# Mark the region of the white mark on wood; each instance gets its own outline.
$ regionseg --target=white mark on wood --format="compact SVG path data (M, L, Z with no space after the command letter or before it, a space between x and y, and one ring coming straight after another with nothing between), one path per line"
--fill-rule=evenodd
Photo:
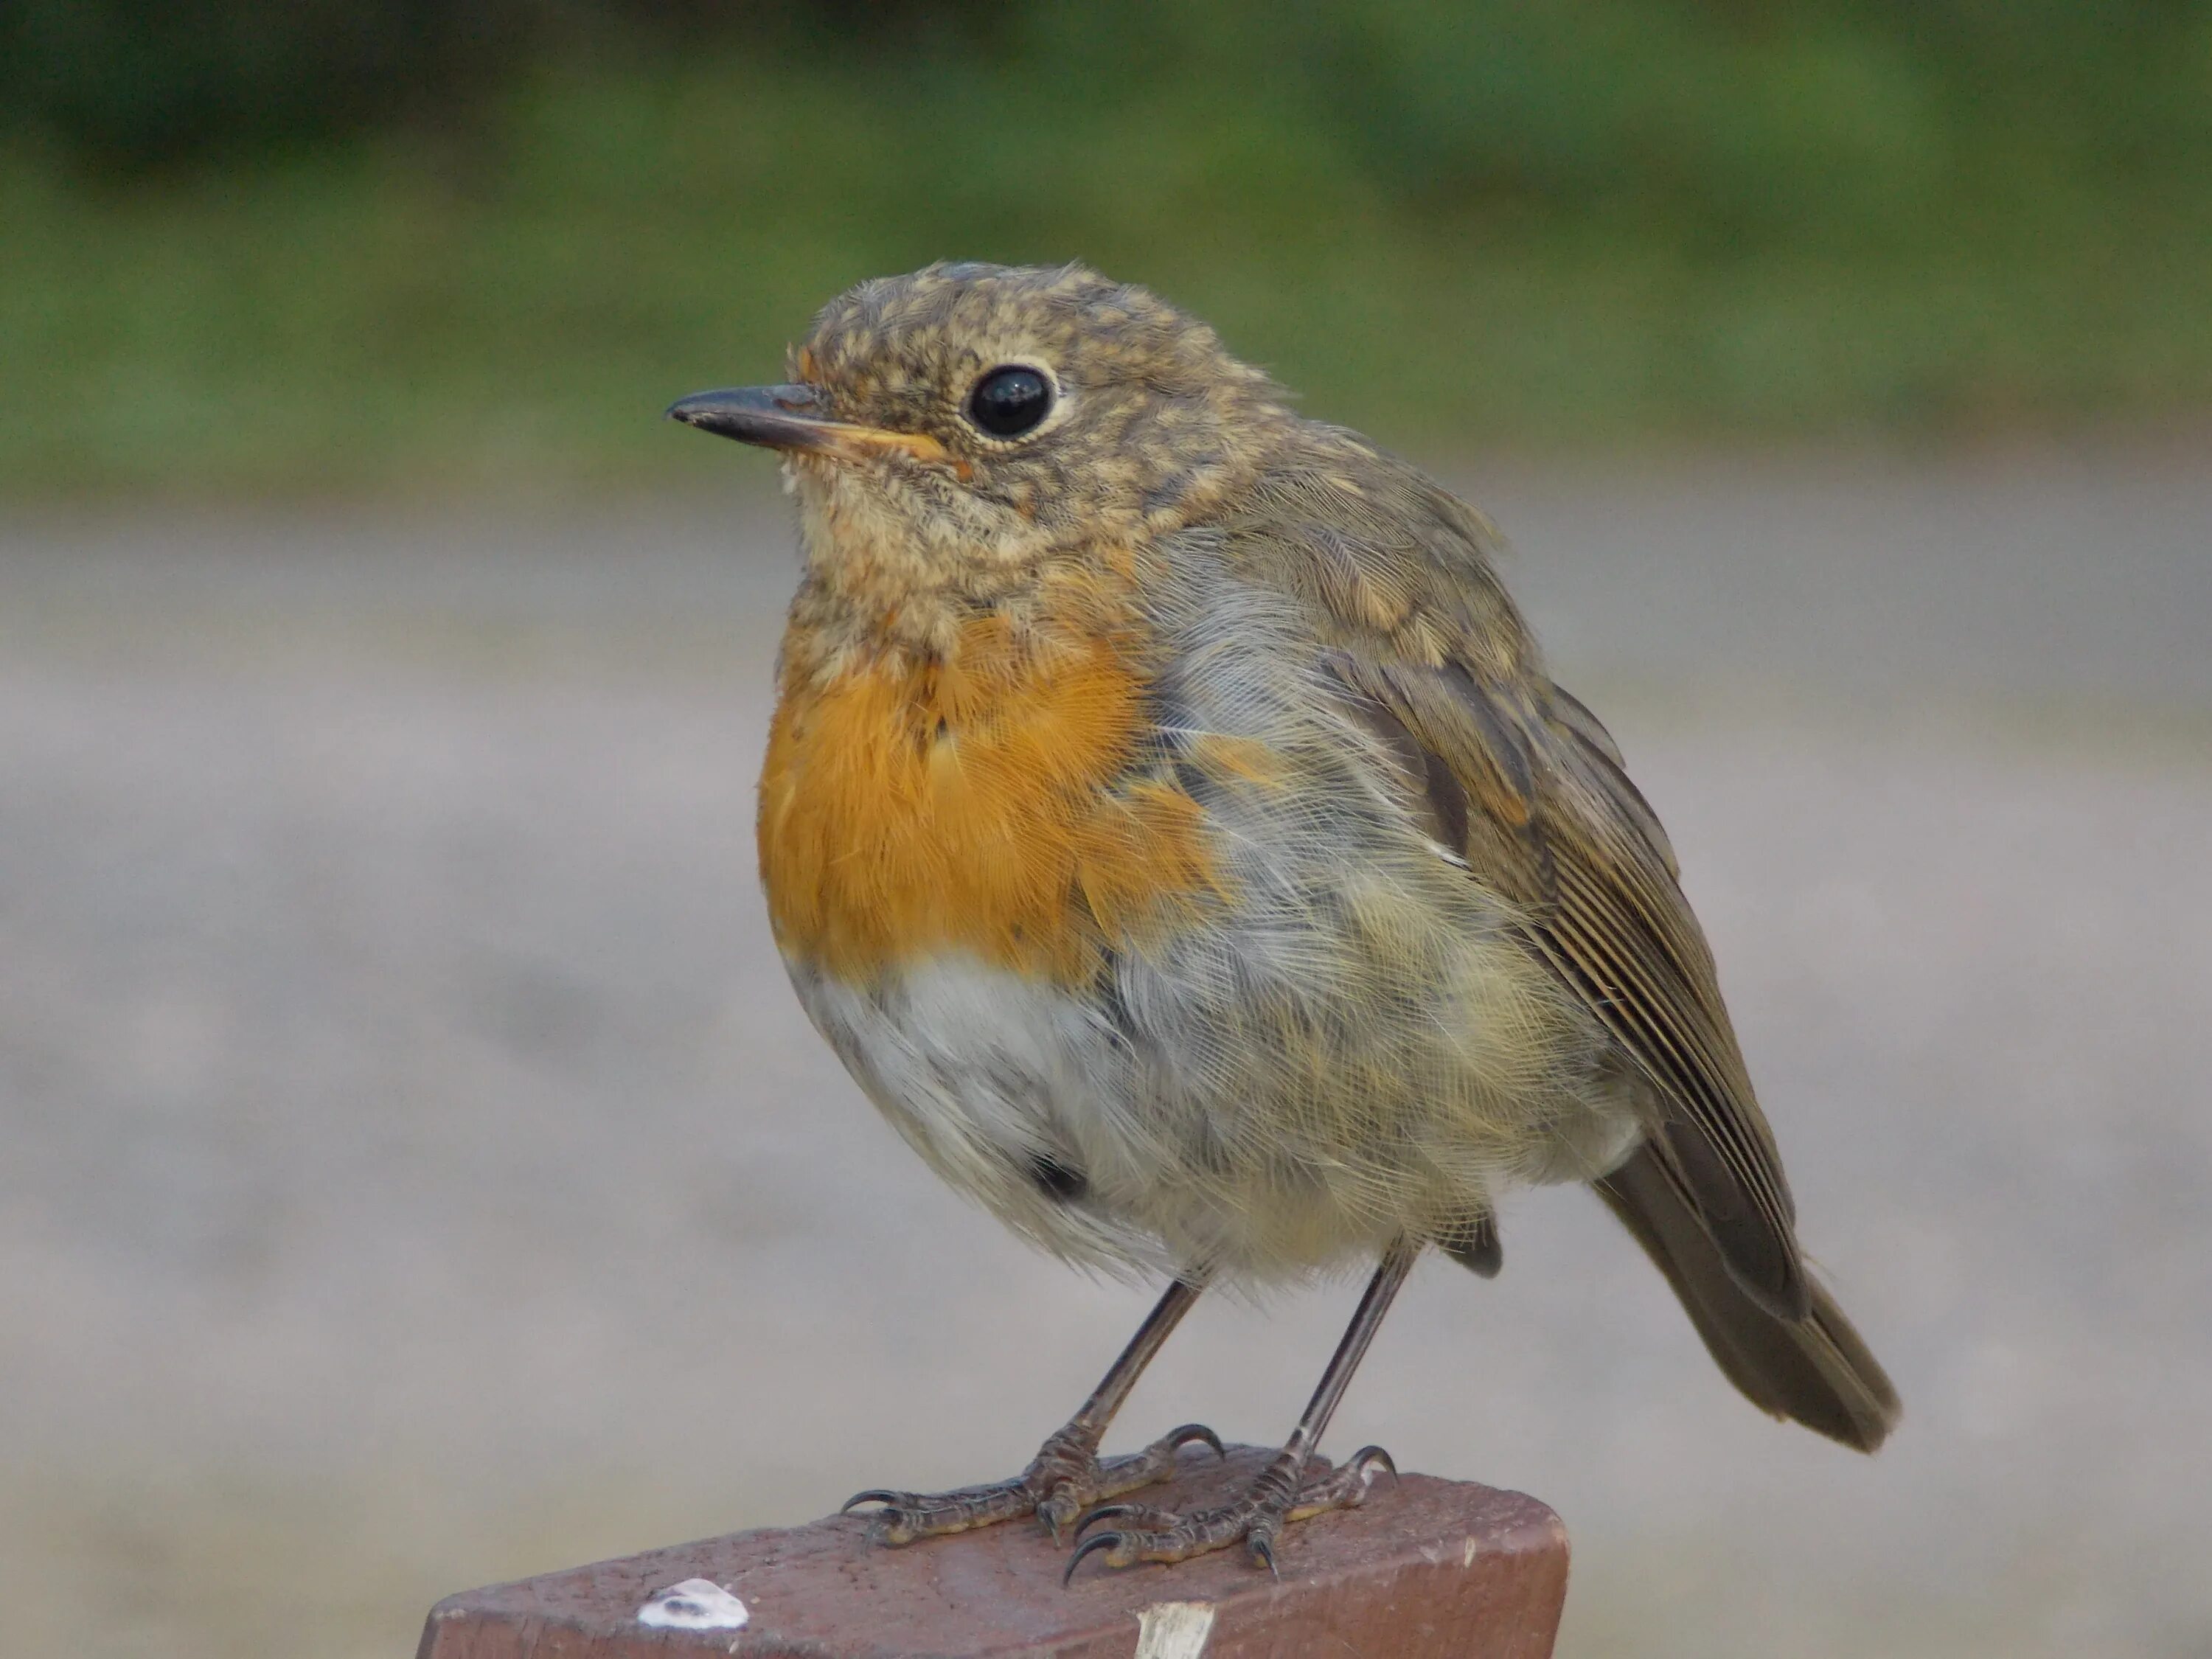
M639 1610L637 1621L648 1626L693 1630L722 1630L741 1628L748 1623L750 1613L741 1600L725 1588L708 1580L696 1577L677 1583L655 1592Z
M1139 1639L1133 1659L1199 1659L1206 1649L1216 1613L1213 1604L1200 1601L1156 1603L1140 1611Z
M1463 1569L1471 1567L1480 1550L1480 1540L1472 1535L1465 1540L1462 1554L1462 1565Z

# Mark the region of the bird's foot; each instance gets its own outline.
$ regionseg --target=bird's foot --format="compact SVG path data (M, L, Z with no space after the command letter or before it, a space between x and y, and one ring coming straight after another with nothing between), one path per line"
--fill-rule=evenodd
M872 1519L870 1536L877 1543L893 1547L1035 1515L1059 1541L1068 1525L1094 1504L1169 1479L1182 1445L1200 1442L1223 1455L1222 1443L1209 1427L1194 1423L1176 1428L1138 1453L1100 1459L1089 1437L1067 1427L1049 1437L1024 1474L1012 1480L933 1494L873 1489L854 1495L840 1513L869 1504L879 1504Z
M1275 1542L1282 1526L1331 1510L1359 1506L1377 1468L1387 1470L1396 1479L1395 1465L1382 1447L1364 1447L1339 1467L1286 1450L1275 1460L1240 1500L1185 1516L1146 1505L1109 1504L1089 1510L1076 1524L1077 1547L1063 1577L1069 1581L1085 1556L1098 1553L1109 1567L1121 1568L1140 1562L1178 1563L1242 1540L1252 1562L1276 1571ZM1121 1523L1112 1530L1092 1532L1091 1528L1108 1520Z

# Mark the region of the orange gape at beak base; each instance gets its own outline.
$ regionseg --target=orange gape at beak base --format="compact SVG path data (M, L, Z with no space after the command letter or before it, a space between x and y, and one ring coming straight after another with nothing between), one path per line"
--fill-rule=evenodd
M667 417L702 430L750 444L785 451L818 454L836 459L860 460L897 453L925 463L950 466L964 474L967 469L938 440L923 434L900 432L824 419L807 413L818 401L814 387L804 385L777 385L704 392L679 400L666 410Z

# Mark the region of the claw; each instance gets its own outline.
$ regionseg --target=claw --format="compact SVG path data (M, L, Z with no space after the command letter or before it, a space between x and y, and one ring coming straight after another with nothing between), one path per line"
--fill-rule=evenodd
M842 1516L851 1513L856 1507L867 1504L880 1504L889 1506L896 1506L904 1494L884 1489L870 1489L855 1494L842 1504L838 1513Z
M1272 1542L1265 1537L1254 1535L1248 1538L1248 1551L1255 1564L1265 1565L1277 1583L1281 1579Z
M1063 1574L1063 1587L1070 1584L1079 1566L1086 1556L1095 1552L1113 1550L1123 1543L1123 1534L1114 1530L1099 1534L1079 1544L1075 1549Z
M1091 1510L1079 1510L1064 1498L1064 1486L1055 1486L1051 1496L1037 1504L1037 1518L1053 1537L1053 1543L1062 1548L1070 1541L1064 1534L1068 1529L1068 1522L1081 1519ZM1075 1537L1082 1537L1082 1533L1075 1533Z
M1362 1448L1347 1460L1345 1467L1361 1471L1370 1466L1378 1465L1389 1473L1395 1485L1400 1481L1400 1474L1390 1454L1383 1447L1371 1444Z
M1224 1443L1215 1431L1205 1424L1191 1423L1176 1427L1161 1438L1176 1449L1188 1443L1205 1443L1225 1462L1226 1451Z
M1079 1545L1083 1542L1085 1534L1094 1523L1111 1518L1133 1517L1146 1512L1146 1506L1117 1503L1095 1506L1079 1517L1073 1526L1072 1536Z

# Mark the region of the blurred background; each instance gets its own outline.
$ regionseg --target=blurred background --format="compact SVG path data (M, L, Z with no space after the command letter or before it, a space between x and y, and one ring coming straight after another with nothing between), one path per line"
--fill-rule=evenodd
M353 0L15 0L0 9L0 1651L162 1656L400 1654L445 1592L694 1535L814 1516L863 1485L944 1486L1012 1472L1091 1383L1149 1298L1039 1261L933 1184L807 1030L770 948L751 870L750 808L792 541L768 461L656 420L679 392L773 376L815 307L852 281L946 257L1088 261L1183 301L1328 416L1420 456L1505 526L1513 586L1673 829L1820 1260L1901 1384L1906 1424L1872 1462L1759 1418L1721 1382L1655 1273L1583 1195L1529 1194L1507 1212L1502 1279L1425 1267L1348 1398L1332 1440L1544 1497L1577 1540L1563 1655L2201 1655L2212 1650L2212 6L2183 0L1222 5ZM1353 1299L1342 1287L1201 1308L1135 1397L1115 1444L1194 1417L1255 1442L1286 1431Z

